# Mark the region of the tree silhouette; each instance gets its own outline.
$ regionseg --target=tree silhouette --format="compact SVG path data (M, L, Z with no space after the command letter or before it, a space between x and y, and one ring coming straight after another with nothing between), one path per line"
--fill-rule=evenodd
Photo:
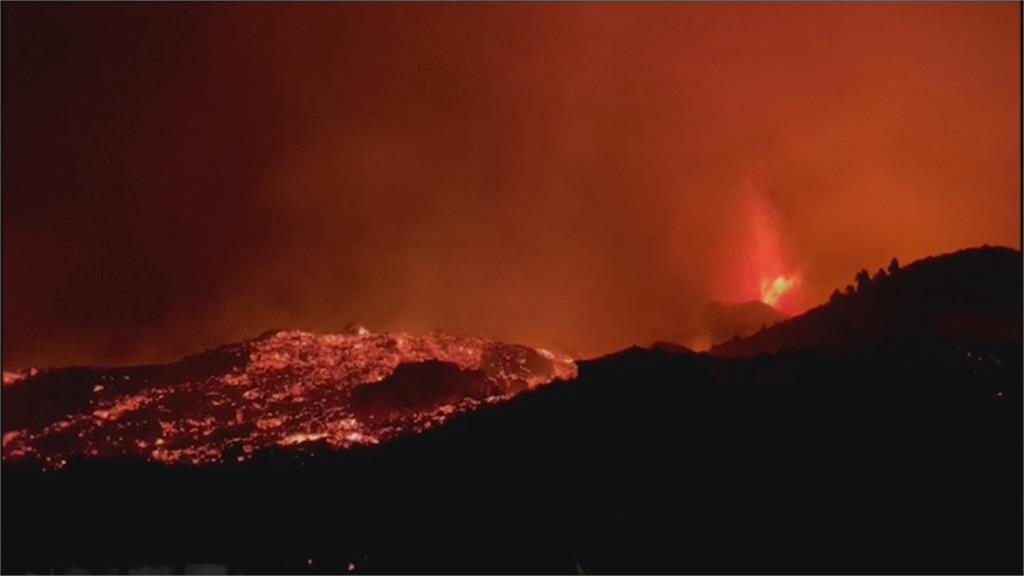
M842 296L841 292L837 289L836 290L835 288L830 297L830 302L835 302L839 300Z
M855 280L857 284L857 292L864 291L871 283L871 279L869 273L866 269L862 269L855 275Z
M887 276L886 272L880 267L872 278L872 282L877 283L884 280Z
M898 259L895 257L893 257L888 267L888 271L890 275L894 275L900 271L900 265Z

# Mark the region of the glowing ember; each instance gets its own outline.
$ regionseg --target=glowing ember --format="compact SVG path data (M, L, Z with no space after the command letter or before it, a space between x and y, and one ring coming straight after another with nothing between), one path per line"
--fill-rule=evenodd
M773 281L763 280L761 288L761 301L771 306L777 306L780 297L787 293L799 281L796 276L791 277L777 276Z
M2 384L5 386L12 385L23 381L38 374L38 369L34 368L29 369L16 372L10 372L4 371L3 374Z
M134 369L141 375L129 377L123 369L98 370L90 381L74 383L87 391L79 403L61 408L44 422L19 429L3 429L3 459L35 459L49 467L61 467L70 458L128 456L168 463L204 463L245 460L262 448L316 444L342 449L357 445L376 444L395 436L433 428L455 415L485 403L501 402L519 392L554 380L574 378L577 366L567 356L477 338L443 335L371 334L364 329L343 335L321 335L299 332L279 332L237 345L224 347L168 366ZM8 378L5 402L19 402L19 395L37 385L36 374L25 373L23 378ZM70 387L73 381L60 382L61 370L40 375ZM353 393L373 410L361 410L353 404Z

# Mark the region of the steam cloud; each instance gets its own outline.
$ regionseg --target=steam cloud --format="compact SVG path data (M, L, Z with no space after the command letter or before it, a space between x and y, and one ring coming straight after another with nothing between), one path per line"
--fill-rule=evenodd
M376 330L464 332L580 354L595 354L635 343L698 338L692 323L702 304L722 297L721 278L743 243L744 186L750 177L778 215L782 246L799 276L804 306L823 301L856 270L986 243L1020 247L1019 4L864 5L30 5L3 5L4 126L3 307L5 367L165 360L275 327L335 331L356 320Z

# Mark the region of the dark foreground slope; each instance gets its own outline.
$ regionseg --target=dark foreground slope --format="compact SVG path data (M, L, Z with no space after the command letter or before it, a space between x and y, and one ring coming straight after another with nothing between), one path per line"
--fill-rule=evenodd
M259 453L242 463L195 467L124 461L69 462L63 469L43 472L16 463L3 466L3 572L159 563L180 569L188 562L220 562L245 572L533 572L976 573L1021 571L1021 350L1019 341L1006 344L948 342L925 345L904 344L855 352L794 352L743 360L637 349L581 364L577 380L552 384L454 418L444 427L370 447L338 452L306 446Z
M934 341L951 338L966 338L991 341L1020 338L1022 327L1022 257L1020 251L1007 248L986 246L919 260L890 274L880 270L871 278L866 270L859 274L856 288L848 287L848 292L835 292L830 302L789 320L770 326L750 336L713 346L711 354L728 357L747 356L781 350L829 347L834 348L902 342Z
M704 307L702 315L703 320L709 331L713 343L718 344L732 339L745 337L755 333L760 330L786 319L785 315L771 306L760 301L751 301L739 303L711 302Z

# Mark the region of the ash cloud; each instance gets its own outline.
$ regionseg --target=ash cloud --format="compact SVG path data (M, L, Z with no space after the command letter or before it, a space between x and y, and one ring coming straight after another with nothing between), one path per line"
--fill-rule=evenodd
M459 331L588 355L636 343L700 338L693 320L716 294L722 262L733 248L741 187L752 169L784 225L808 304L822 301L854 271L984 243L1019 247L1019 6L1015 5L197 5L3 5L4 124L3 225L4 367L163 361L274 327L335 331L356 320L376 330Z

